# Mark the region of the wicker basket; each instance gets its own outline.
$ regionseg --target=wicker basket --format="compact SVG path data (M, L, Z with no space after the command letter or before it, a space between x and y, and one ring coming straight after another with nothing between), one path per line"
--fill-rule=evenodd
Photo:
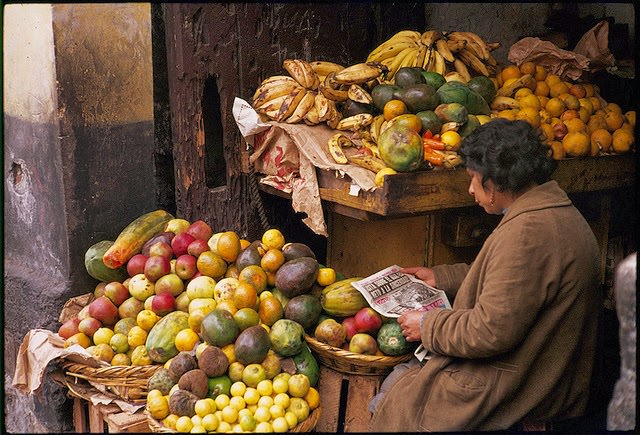
M79 379L105 386L107 390L122 399L132 402L142 402L146 400L148 379L158 370L162 367L162 365L122 366L93 367L83 364L67 361L63 361L62 366L69 383L75 382Z
M309 417L287 432L311 432L317 424L321 414L321 407L318 407L310 413ZM152 417L146 409L144 412L147 417L148 425L152 433L175 433L176 431L166 427L160 422Z
M327 367L342 373L361 375L386 375L398 364L409 360L413 357L412 353L399 356L389 356L365 355L351 352L319 342L311 336L305 335L305 339L311 349L317 356L320 363Z

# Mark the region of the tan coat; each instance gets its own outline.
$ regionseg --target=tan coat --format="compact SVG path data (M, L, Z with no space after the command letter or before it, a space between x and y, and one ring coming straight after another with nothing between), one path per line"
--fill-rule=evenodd
M526 193L515 201L485 243L471 266L461 264L433 267L438 285L452 296L457 288L452 310L433 310L425 315L421 331L422 344L436 355L423 366L411 370L394 385L383 398L372 419L370 429L378 431L445 431L506 429L522 421L556 421L581 415L586 407L595 352L597 319L601 300L599 288L599 252L596 240L587 223L555 181L550 181Z

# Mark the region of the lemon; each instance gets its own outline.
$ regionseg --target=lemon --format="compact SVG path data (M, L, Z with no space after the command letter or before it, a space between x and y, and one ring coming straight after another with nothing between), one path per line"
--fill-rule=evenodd
M191 328L187 328L180 331L176 334L175 339L175 346L178 351L192 351L200 339L199 335Z
M243 396L234 396L230 398L229 406L233 407L234 408L238 411L239 411L246 408L246 403Z
M246 391L246 387L247 388L245 383L241 381L237 381L232 384L230 388L230 392L231 396L243 396Z
M283 417L285 416L281 416L276 418L275 418L271 424L272 424L273 431L277 433L283 433L288 431L289 430L289 426L287 420Z
M308 392L310 388L310 383L309 378L305 375L301 373L298 373L291 376L288 381L288 385L289 395L293 397L297 397L301 398L305 396Z
M129 349L128 339L126 334L120 333L115 333L111 338L109 343L114 352L119 354L122 353L122 354L126 353Z
M262 406L258 406L258 407L254 413L254 416L258 423L259 422L268 422L271 418L271 414L269 408L270 407Z
M216 406L218 410L222 410L224 408L229 405L229 403L230 399L228 395L224 394L219 394L214 400L216 404Z
M193 424L191 418L187 416L180 416L176 422L176 430L179 432L185 433L190 432L193 427Z
M145 345L148 333L147 331L138 326L133 326L128 334L128 343L130 348L134 348Z
M260 396L270 396L273 392L273 385L271 380L269 379L264 379L259 382L255 388L257 392Z
M284 417L285 413L285 409L281 406L274 403L269 409L272 419L275 419L279 417Z
M277 229L273 228L264 232L261 240L264 245L269 249L281 249L285 243L285 239L283 234Z
M211 413L206 415L202 418L202 426L208 431L215 431L219 425L219 421L215 414Z
M274 403L274 401L272 397L270 396L261 396L259 400L257 405L260 407L266 407L268 410Z
M220 422L216 431L216 432L223 433L227 433L232 431L232 428L230 424L225 421L220 421Z
M209 414L212 414L216 409L215 402L204 399L200 399L196 401L194 408L195 411L198 416L203 417Z
M247 405L254 405L258 403L258 401L262 394L255 388L251 387L247 388L243 396L244 400Z
M284 393L279 393L275 395L274 400L274 404L280 405L281 406L286 409L289 406L290 402L290 398L288 394Z
M257 423L256 418L252 415L243 415L239 420L240 427L241 427L243 431L250 431L250 432L255 430Z
M109 328L105 327L101 327L95 332L92 338L95 345L104 344L109 344L111 339L115 332Z
M227 423L231 424L236 422L238 417L238 410L232 406L230 405L226 405L222 410L222 415L223 421L227 422Z
M384 184L384 179L385 175L390 175L397 174L397 170L396 172L393 168L387 167L386 167L377 172L374 179L374 182L377 187L382 187Z
M295 427L298 423L298 419L296 415L291 411L287 411L284 416L290 428L291 428Z
M136 318L136 322L138 326L146 331L150 331L152 327L156 324L160 317L154 312L150 310L143 310L138 313Z

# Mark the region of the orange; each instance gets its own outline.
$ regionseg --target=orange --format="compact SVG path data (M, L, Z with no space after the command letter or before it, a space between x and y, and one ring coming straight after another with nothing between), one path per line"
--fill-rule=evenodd
M550 96L552 97L556 97L564 93L568 93L568 91L569 87L563 82L561 81L550 86Z
M526 61L521 64L519 68L522 75L529 74L534 75L536 71L536 64L530 61Z
M253 308L256 304L258 298L256 289L252 283L245 281L239 281L238 285L235 290L232 299L235 305L238 309L247 308Z
M228 311L230 314L235 315L238 310L233 301L229 299L225 299L217 303L216 309L222 309Z
M599 115L593 114L589 119L587 123L587 127L589 132L592 132L598 129L607 129L607 125L603 115Z
M323 267L319 269L318 275L316 280L319 285L324 287L333 284L336 280L336 273L334 269L330 267Z
M262 244L268 249L282 249L285 243L285 238L281 231L275 228L271 228L264 232L261 239Z
M552 97L554 98L550 98L545 106L545 108L552 116L556 117L560 117L562 113L563 113L565 109L565 105L563 101L556 97Z
M307 393L304 397L305 401L309 404L310 409L312 409L312 410L316 408L320 405L320 396L318 390L313 387L310 387Z
M231 263L233 264L228 265L227 270L225 273L224 277L226 278L230 277L235 278L237 279L239 275L238 267L235 263Z
M568 132L562 140L562 144L567 156L572 156L576 157L585 156L589 154L591 149L590 138L586 133L582 132Z
M79 332L66 339L64 343L64 347L66 348L72 345L77 344L86 349L91 345L91 338L82 332Z
M602 102L600 98L593 96L592 97L588 97L592 104L594 112L602 108Z
M590 155L594 156L602 152L608 152L612 144L612 135L608 130L600 128L592 132L590 136L591 147L591 151Z
M616 112L622 114L622 110L620 106L619 105L615 103L609 102L604 107L605 111L608 112Z
M194 349L199 340L199 336L192 328L188 328L179 331L175 337L175 346L178 351L190 351Z
M508 65L500 72L500 76L502 80L503 84L507 84L507 80L512 79L516 79L521 78L522 74L519 68L515 65Z
M233 231L222 232L217 241L217 252L226 262L231 263L235 261L241 249L241 245L239 236Z
M554 74L547 74L547 75L545 79L546 82L550 88L554 85L563 81L561 79L558 75Z
M534 90L535 95L542 96L548 96L550 91L548 84L545 81L541 80L540 81L536 81L536 87Z
M445 145L446 149L454 151L458 150L462 141L462 139L459 133L453 130L450 130L445 132L440 135L440 139Z
M613 151L620 154L628 152L634 142L633 133L625 129L619 129L614 131L612 135L612 145Z
M241 246L241 250L242 250L248 247L251 243L251 242L246 239L241 239L240 242Z
M536 65L536 69L534 77L537 81L544 81L547 76L547 71L545 67L541 65Z
M527 121L530 124L535 128L538 128L540 125L540 118L539 111L533 107L528 107L526 106L521 108L519 112L516 115L516 119L523 120Z
M397 116L408 113L408 110L406 104L400 100L395 99L391 99L384 105L383 110L383 115L385 120L389 121Z
M249 265L242 269L238 277L238 281L241 282L245 281L253 285L258 295L267 288L267 276L264 270L260 266L256 265Z
M580 103L578 98L570 94L568 94L563 97L562 96L558 97L561 98L565 104L566 109L571 110L578 110L580 107Z
M275 284L276 272L266 272L268 286L273 287L275 287Z
M203 275L216 279L222 278L227 270L227 262L219 255L211 251L204 251L198 257L196 263L197 270Z
M594 85L593 85L589 83L584 83L583 86L585 89L585 97L589 97L588 98L595 96L595 92Z
M284 253L279 249L275 249L273 248L268 250L261 258L260 265L265 272L276 272L285 261Z
M635 127L636 123L636 112L635 110L632 110L625 112L624 116L625 116L627 122L633 127Z
M280 301L274 296L268 296L260 301L258 312L261 322L268 326L272 326L275 322L283 317L283 307Z
M579 118L579 112L576 110L571 109L573 110L565 110L560 116L561 121L566 121L573 118Z
M542 134L543 141L547 142L551 142L554 138L554 134L553 127L548 123L542 123L539 128Z
M565 151L562 142L555 140L550 142L551 153L553 159L556 160L561 160L565 158Z
M422 122L420 118L414 114L406 113L393 118L393 123L402 126L406 127L418 133L422 130Z
M607 125L608 131L613 132L621 128L625 120L624 115L616 110L607 111L605 115L605 121Z
M574 84L569 87L569 91L568 92L572 95L578 98L582 98L586 97L586 88L581 84Z
M540 101L537 96L533 94L529 94L529 95L524 96L519 99L520 108L529 107L533 108L537 111L541 109L541 105Z
M534 92L530 89L525 87L518 89L513 96L513 98L519 99L524 97L528 95L532 95L533 93Z
M573 118L563 122L567 126L568 132L572 132L577 131L586 132L586 124L579 118Z

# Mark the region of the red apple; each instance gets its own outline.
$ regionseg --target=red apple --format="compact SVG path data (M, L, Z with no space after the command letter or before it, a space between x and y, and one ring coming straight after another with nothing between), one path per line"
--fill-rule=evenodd
M171 245L163 241L158 241L152 245L149 249L149 256L161 256L165 257L170 260L174 254Z
M175 310L175 298L171 293L167 292L163 292L154 296L151 305L151 310L159 316L163 316Z
M92 337L97 330L103 326L100 321L92 317L88 317L79 322L78 328L79 332L81 332L90 337Z
M151 282L155 283L160 277L170 273L171 269L170 260L164 256L156 255L151 255L147 260L144 267L144 274L147 279Z
M349 350L350 352L368 355L375 355L378 349L376 339L372 336L368 334L364 333L356 333L351 339L349 343Z
M106 282L101 282L97 284L94 290L94 297L97 298L104 295L105 290Z
M198 220L192 223L191 223L189 227L187 228L186 232L192 235L196 239L207 241L213 235L213 231L211 227L205 222L201 220Z
M144 266L149 256L142 254L135 254L127 263L127 271L130 277L144 272Z
M161 241L166 243L170 245L172 238L176 235L172 232L161 232L150 239L143 245L141 253L146 256L150 256L149 251L150 247L156 243Z
M185 231L185 232L178 234L172 239L171 244L175 257L189 253L187 251L189 244L195 240L195 237Z
M334 319L326 319L318 324L314 332L315 338L319 341L335 347L341 347L345 340L346 335L343 326Z
M104 291L104 295L112 301L116 306L120 306L124 301L130 297L128 289L121 283L117 281L114 281L106 284Z
M59 329L58 333L62 338L67 339L76 333L80 332L78 328L80 321L77 317L69 319L62 324Z
M369 307L364 307L357 312L354 316L355 320L355 325L358 332L372 333L378 330L382 324L382 316L373 309Z
M351 316L344 319L343 318L342 324L346 334L346 341L350 341L353 336L357 333L359 332L356 327L355 316Z
M182 279L178 275L173 273L170 273L159 278L156 282L154 287L154 291L156 295L162 293L167 292L175 297L184 291L185 288Z
M197 258L201 253L209 250L210 249L208 244L206 240L196 239L188 245L187 249L187 253Z
M118 311L120 318L128 318L126 317L136 318L138 313L144 309L144 303L141 301L133 297L131 297L126 300L118 307Z
M105 296L101 296L93 301L89 305L89 315L94 318L102 322L104 326L109 326L114 325L118 318L118 309L113 303L110 299Z
M197 260L195 256L187 254L183 254L176 259L175 268L175 274L182 279L185 280L191 279L197 271Z

